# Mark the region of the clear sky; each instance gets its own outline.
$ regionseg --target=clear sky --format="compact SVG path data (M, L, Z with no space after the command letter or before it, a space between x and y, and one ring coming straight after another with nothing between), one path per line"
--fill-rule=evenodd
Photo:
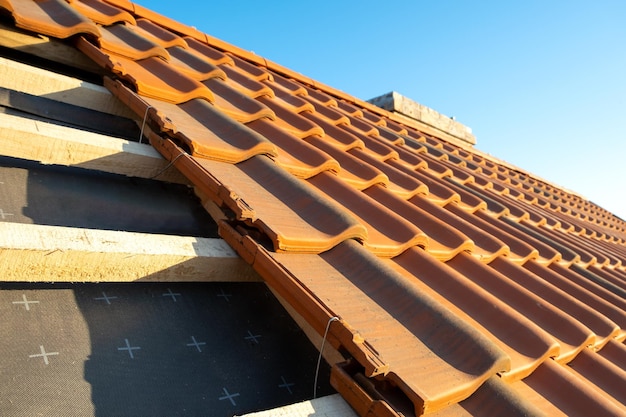
M550 1L369 1L316 0L312 2L279 0L254 1L138 0L140 4L167 16L364 100L392 91L396 91L457 120L473 129L479 149L582 195L626 220L626 0Z

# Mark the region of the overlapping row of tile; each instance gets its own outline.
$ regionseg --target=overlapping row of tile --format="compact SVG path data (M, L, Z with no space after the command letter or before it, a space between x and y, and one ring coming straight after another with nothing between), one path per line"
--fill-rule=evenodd
M152 144L197 186L199 194L220 206L230 219L220 223L220 234L322 334L333 315L341 319L329 325L329 340L349 353L356 361L334 368L334 385L358 411L392 415L396 411L444 415L545 414L617 415L626 413L626 223L581 197L491 159L478 151L430 136L403 124L390 114L125 0L35 1L0 0L20 28L64 39L71 37L79 49L111 73L104 84L138 115Z

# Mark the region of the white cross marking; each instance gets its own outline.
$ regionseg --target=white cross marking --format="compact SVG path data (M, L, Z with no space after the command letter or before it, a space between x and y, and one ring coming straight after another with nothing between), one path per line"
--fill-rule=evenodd
M228 302L229 302L229 298L233 295L229 294L226 294L223 289L220 289L221 292L216 296L221 297L222 297Z
M109 305L111 304L110 300L119 298L116 296L108 296L104 293L106 292L102 292L102 297L98 297L93 299L96 300L103 300Z
M289 394L293 394L292 393L291 387L295 385L295 383L288 383L283 376L281 376L282 384L279 384L278 387L281 388L285 388L288 390Z
M223 390L225 395L217 398L220 400L223 400L228 399L234 407L236 404L233 398L238 396L241 394L237 393L230 394L225 387Z
M124 347L118 347L117 349L118 351L122 351L127 350L129 354L131 359L135 359L134 358L133 350L139 350L142 348L138 347L131 347L128 339L125 339L125 342L126 346Z
M0 211L0 216L2 219L2 220L6 219L6 216L13 216L13 214L11 213L5 213L1 208Z
M172 297L173 301L176 302L177 302L176 297L182 295L179 293L173 293L169 287L167 293L163 293L162 296L165 297L167 296Z
M247 335L244 339L253 341L255 344L259 344L258 339L262 337L261 335L253 335L248 329L248 337Z
M190 346L194 346L197 348L198 352L202 352L201 348L200 350L200 345L206 345L206 343L204 342L197 342L194 336L191 336L192 342L194 343L189 343L185 346L192 347Z
M29 358L42 357L43 357L45 365L49 364L48 356L59 355L59 353L57 352L46 352L43 345L40 345L40 349L41 353L37 354L29 355Z
M39 303L39 301L28 301L25 294L23 294L23 301L14 301L11 303L16 304L24 304L25 309L28 311L30 310L29 304L33 303L31 304Z

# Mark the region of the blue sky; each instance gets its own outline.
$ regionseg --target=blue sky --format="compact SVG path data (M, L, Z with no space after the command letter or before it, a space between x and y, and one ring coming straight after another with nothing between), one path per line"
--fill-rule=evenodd
M319 0L312 2L266 0L221 2L190 0L138 2L151 9L364 100L394 90L470 126L477 138L477 148L584 196L626 220L626 2L621 0L588 2L578 1L363 1Z

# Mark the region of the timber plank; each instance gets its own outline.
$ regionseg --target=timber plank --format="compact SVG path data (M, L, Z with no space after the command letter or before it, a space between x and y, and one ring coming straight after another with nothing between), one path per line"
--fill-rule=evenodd
M126 232L0 222L0 275L3 281L36 282L121 282L140 281L163 282L236 282L261 281L255 271L247 264L221 239L175 236Z
M184 177L150 145L138 143L31 119L0 113L0 155L36 161L46 164L53 164L77 167L143 178L151 178L174 183L188 184L188 180Z
M0 46L4 47L37 57L91 73L97 74L102 72L101 68L77 49L70 44L56 39L22 30L2 22L0 22Z
M69 104L132 119L136 117L132 111L115 97L104 87L77 79L0 57L0 87L39 96Z

